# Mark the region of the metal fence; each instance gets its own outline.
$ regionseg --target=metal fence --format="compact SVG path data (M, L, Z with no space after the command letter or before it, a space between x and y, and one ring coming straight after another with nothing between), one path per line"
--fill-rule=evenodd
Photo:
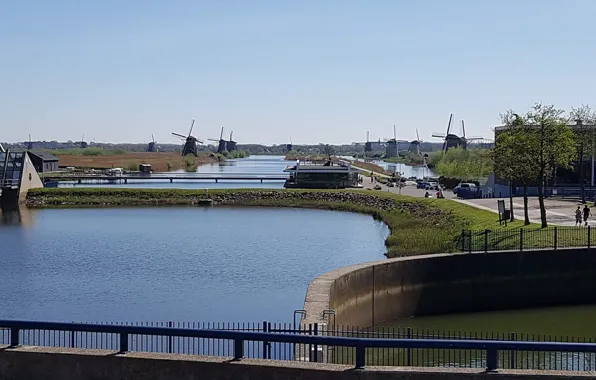
M538 228L534 227L516 228L506 228L491 230L463 230L457 241L457 248L463 252L484 252L504 250L552 249L567 248L590 248L595 246L596 238L594 229L589 226L554 226L556 227Z
M510 333L489 333L403 328L362 328L313 324L300 326L290 323L198 323L188 322L89 324L62 324L31 322L0 321L0 345L18 345L98 349L124 352L128 351L235 357L241 351L242 357L281 360L294 360L356 365L477 368L491 368L590 371L596 371L596 345L592 338L568 337ZM493 353L487 344L502 343L501 348ZM299 340L308 337L323 338L316 342ZM225 333L242 333L250 335L230 336ZM362 340L367 342L366 347L359 348ZM544 342L558 342L554 347ZM237 337L242 340L240 349Z

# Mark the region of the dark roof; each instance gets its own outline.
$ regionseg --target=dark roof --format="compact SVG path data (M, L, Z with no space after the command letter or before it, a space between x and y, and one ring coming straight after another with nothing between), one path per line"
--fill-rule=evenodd
M47 162L50 161L54 161L58 162L59 160L59 158L49 153L41 151L28 151L29 155L32 155L37 157Z

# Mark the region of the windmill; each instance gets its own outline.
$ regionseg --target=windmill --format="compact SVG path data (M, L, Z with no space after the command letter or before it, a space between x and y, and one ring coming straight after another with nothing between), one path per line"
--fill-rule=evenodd
M293 150L293 146L292 139L290 136L290 143L288 144L286 144L286 148L287 152L289 152Z
M398 151L397 141L396 136L396 128L394 124L393 127L393 138L387 139L385 139L386 145L386 152L385 156L386 158L397 157L399 152Z
M450 132L451 127L453 118L453 114L451 114L449 120L446 133L445 134L435 133L432 134L432 137L445 139L444 140L442 151L445 152L450 148L454 148L461 147L462 149L466 149L469 142L483 139L479 137L466 138L465 133L465 125L462 119L462 137Z
M155 141L153 133L152 134L152 141L150 142L149 143L147 147L146 152L157 152L158 150L157 146L156 145L156 141Z
M191 125L190 130L187 136L181 134L175 133L171 134L182 139L185 141L182 151L182 156L187 156L185 155L193 154L194 156L198 156L197 142L202 144L204 142L191 135L194 125L195 121L193 118Z
M368 131L366 131L366 142L364 148L365 155L368 153L372 152L372 143L371 143L369 138L370 132Z
M410 141L402 140L398 141L401 142L409 143L408 152L415 155L419 155L421 154L420 149L420 145L423 141L420 139L419 134L417 129L416 128L416 134L417 138L418 139Z
M462 143L462 148L467 149L469 143L476 141L480 141L485 139L482 137L466 137L465 127L464 120L461 120L462 130L462 135L461 139Z
M232 139L233 131L233 129L230 133L230 135L229 139L226 144L226 148L228 152L234 151L237 150L237 143Z
M83 133L82 138L80 144L80 148L83 149L87 148L89 143L85 142L84 138L84 134Z
M227 143L223 138L224 127L221 128L220 138L218 139L207 139L210 141L217 141L218 143L217 153L223 153L226 149L226 145Z
M450 132L453 119L453 114L450 114L449 122L448 123L447 130L445 134L437 133L432 133L432 137L436 138L440 138L444 140L443 145L441 151L446 152L449 148L461 146L462 142L461 138L455 134L451 133Z

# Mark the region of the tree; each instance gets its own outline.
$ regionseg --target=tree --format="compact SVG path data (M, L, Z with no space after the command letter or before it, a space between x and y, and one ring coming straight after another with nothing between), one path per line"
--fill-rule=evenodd
M539 203L541 218L541 224L543 228L547 227L546 212L544 201L544 189L548 180L554 176L556 168L569 168L576 155L576 149L574 133L568 125L567 120L563 115L565 110L556 109L553 105L543 105L537 102L526 115L528 127L524 128L526 135L533 137L527 141L528 149L528 153L533 156L534 167L536 167Z
M331 156L334 155L335 152L333 147L331 145L327 144L324 147L324 154L328 156L329 161L331 161Z
M535 181L535 160L531 152L531 143L534 131L528 127L525 119L511 110L510 110L501 115L502 122L505 128L497 134L494 148L492 152L495 174L500 177L508 180L510 189L510 195L509 195L511 215L511 221L513 221L513 182L522 183L524 193L523 197L524 203L524 221L526 225L530 224L528 208L528 186Z
M575 134L577 151L579 163L580 179L580 191L582 203L586 203L585 190L585 181L584 158L586 153L591 153L593 158L595 151L594 153L595 146L594 142L595 138L594 131L594 124L596 124L596 112L591 109L589 105L583 105L577 108L572 108L569 117L569 122L575 122L576 126Z

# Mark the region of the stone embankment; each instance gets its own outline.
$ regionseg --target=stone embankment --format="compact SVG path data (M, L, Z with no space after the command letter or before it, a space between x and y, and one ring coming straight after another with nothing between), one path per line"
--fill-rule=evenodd
M346 204L357 205L363 208L384 211L399 211L414 215L444 213L443 211L418 202L407 200L401 200L391 197L358 191L336 191L262 190L217 190L213 191L183 190L124 189L115 190L93 189L37 189L29 192L26 203L30 207L73 206L151 205L186 204L190 205L197 204L206 199L211 199L215 205L263 205L297 207L302 205L323 207L329 204Z

